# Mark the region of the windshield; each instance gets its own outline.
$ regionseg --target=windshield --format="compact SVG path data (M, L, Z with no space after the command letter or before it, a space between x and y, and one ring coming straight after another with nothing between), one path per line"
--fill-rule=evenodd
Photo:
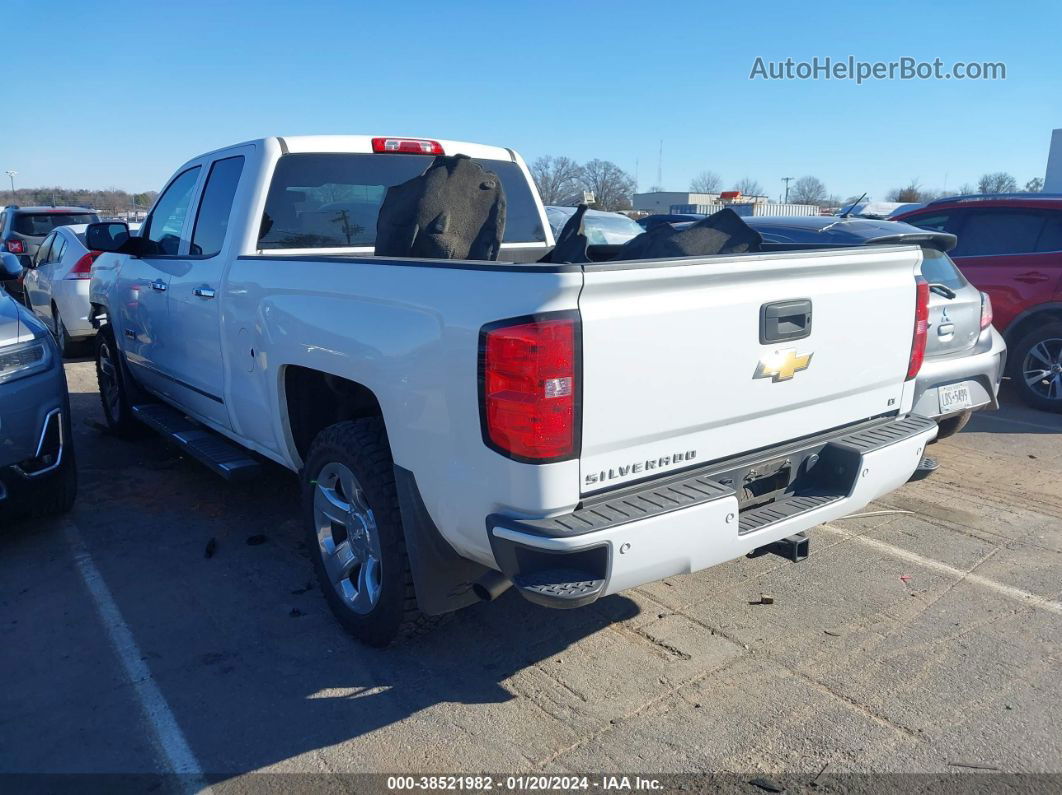
M432 164L433 159L418 155L382 154L288 154L278 161L268 195L258 245L263 249L371 247L375 245L378 213L388 188L420 175ZM476 160L486 169L498 175L504 188L507 206L504 243L546 242L538 208L525 177L517 164L510 161Z
M935 249L923 248L924 259L922 265L922 276L931 284L941 284L956 291L966 286L966 281L950 258L944 253Z
M46 212L42 213L20 213L15 216L12 229L20 235L44 237L56 227L92 223L98 220L96 214L82 213L69 213Z

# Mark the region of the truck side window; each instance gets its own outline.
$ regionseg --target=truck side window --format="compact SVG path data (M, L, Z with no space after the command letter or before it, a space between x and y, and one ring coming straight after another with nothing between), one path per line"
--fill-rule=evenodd
M197 166L187 170L176 177L158 200L151 215L145 223L145 230L142 236L158 244L158 255L174 256L179 253L181 238L191 199L201 167Z
M210 257L219 253L224 242L233 201L244 163L244 156L237 156L216 161L211 167L203 193L195 223L190 250L190 255Z

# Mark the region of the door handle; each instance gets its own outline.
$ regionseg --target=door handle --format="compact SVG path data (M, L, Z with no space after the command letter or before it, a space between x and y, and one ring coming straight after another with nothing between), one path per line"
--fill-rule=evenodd
M1026 272L1015 277L1015 280L1021 282L1030 284L1048 281L1050 277L1045 273L1032 271L1034 272Z
M167 285L162 279L157 279L150 284L151 288L156 291L163 292L167 290Z
M207 299L211 299L215 297L216 293L213 288L205 287L198 287L193 289L193 295Z

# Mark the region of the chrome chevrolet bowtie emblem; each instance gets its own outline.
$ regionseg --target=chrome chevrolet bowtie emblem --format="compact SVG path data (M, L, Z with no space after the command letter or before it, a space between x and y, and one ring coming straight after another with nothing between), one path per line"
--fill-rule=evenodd
M813 353L799 355L794 348L776 351L762 359L758 364L753 377L757 379L770 377L774 383L792 379L796 373L807 369L810 365Z

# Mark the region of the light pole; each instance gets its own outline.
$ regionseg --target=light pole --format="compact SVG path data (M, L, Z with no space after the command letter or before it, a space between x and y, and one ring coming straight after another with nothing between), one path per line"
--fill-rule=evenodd
M789 185L790 181L794 179L793 177L783 177L782 180L785 184L785 196L784 203L788 204L789 189Z
M11 185L12 201L14 201L14 190L15 192L14 183L14 176L20 173L14 170L7 170L5 173L8 175Z

